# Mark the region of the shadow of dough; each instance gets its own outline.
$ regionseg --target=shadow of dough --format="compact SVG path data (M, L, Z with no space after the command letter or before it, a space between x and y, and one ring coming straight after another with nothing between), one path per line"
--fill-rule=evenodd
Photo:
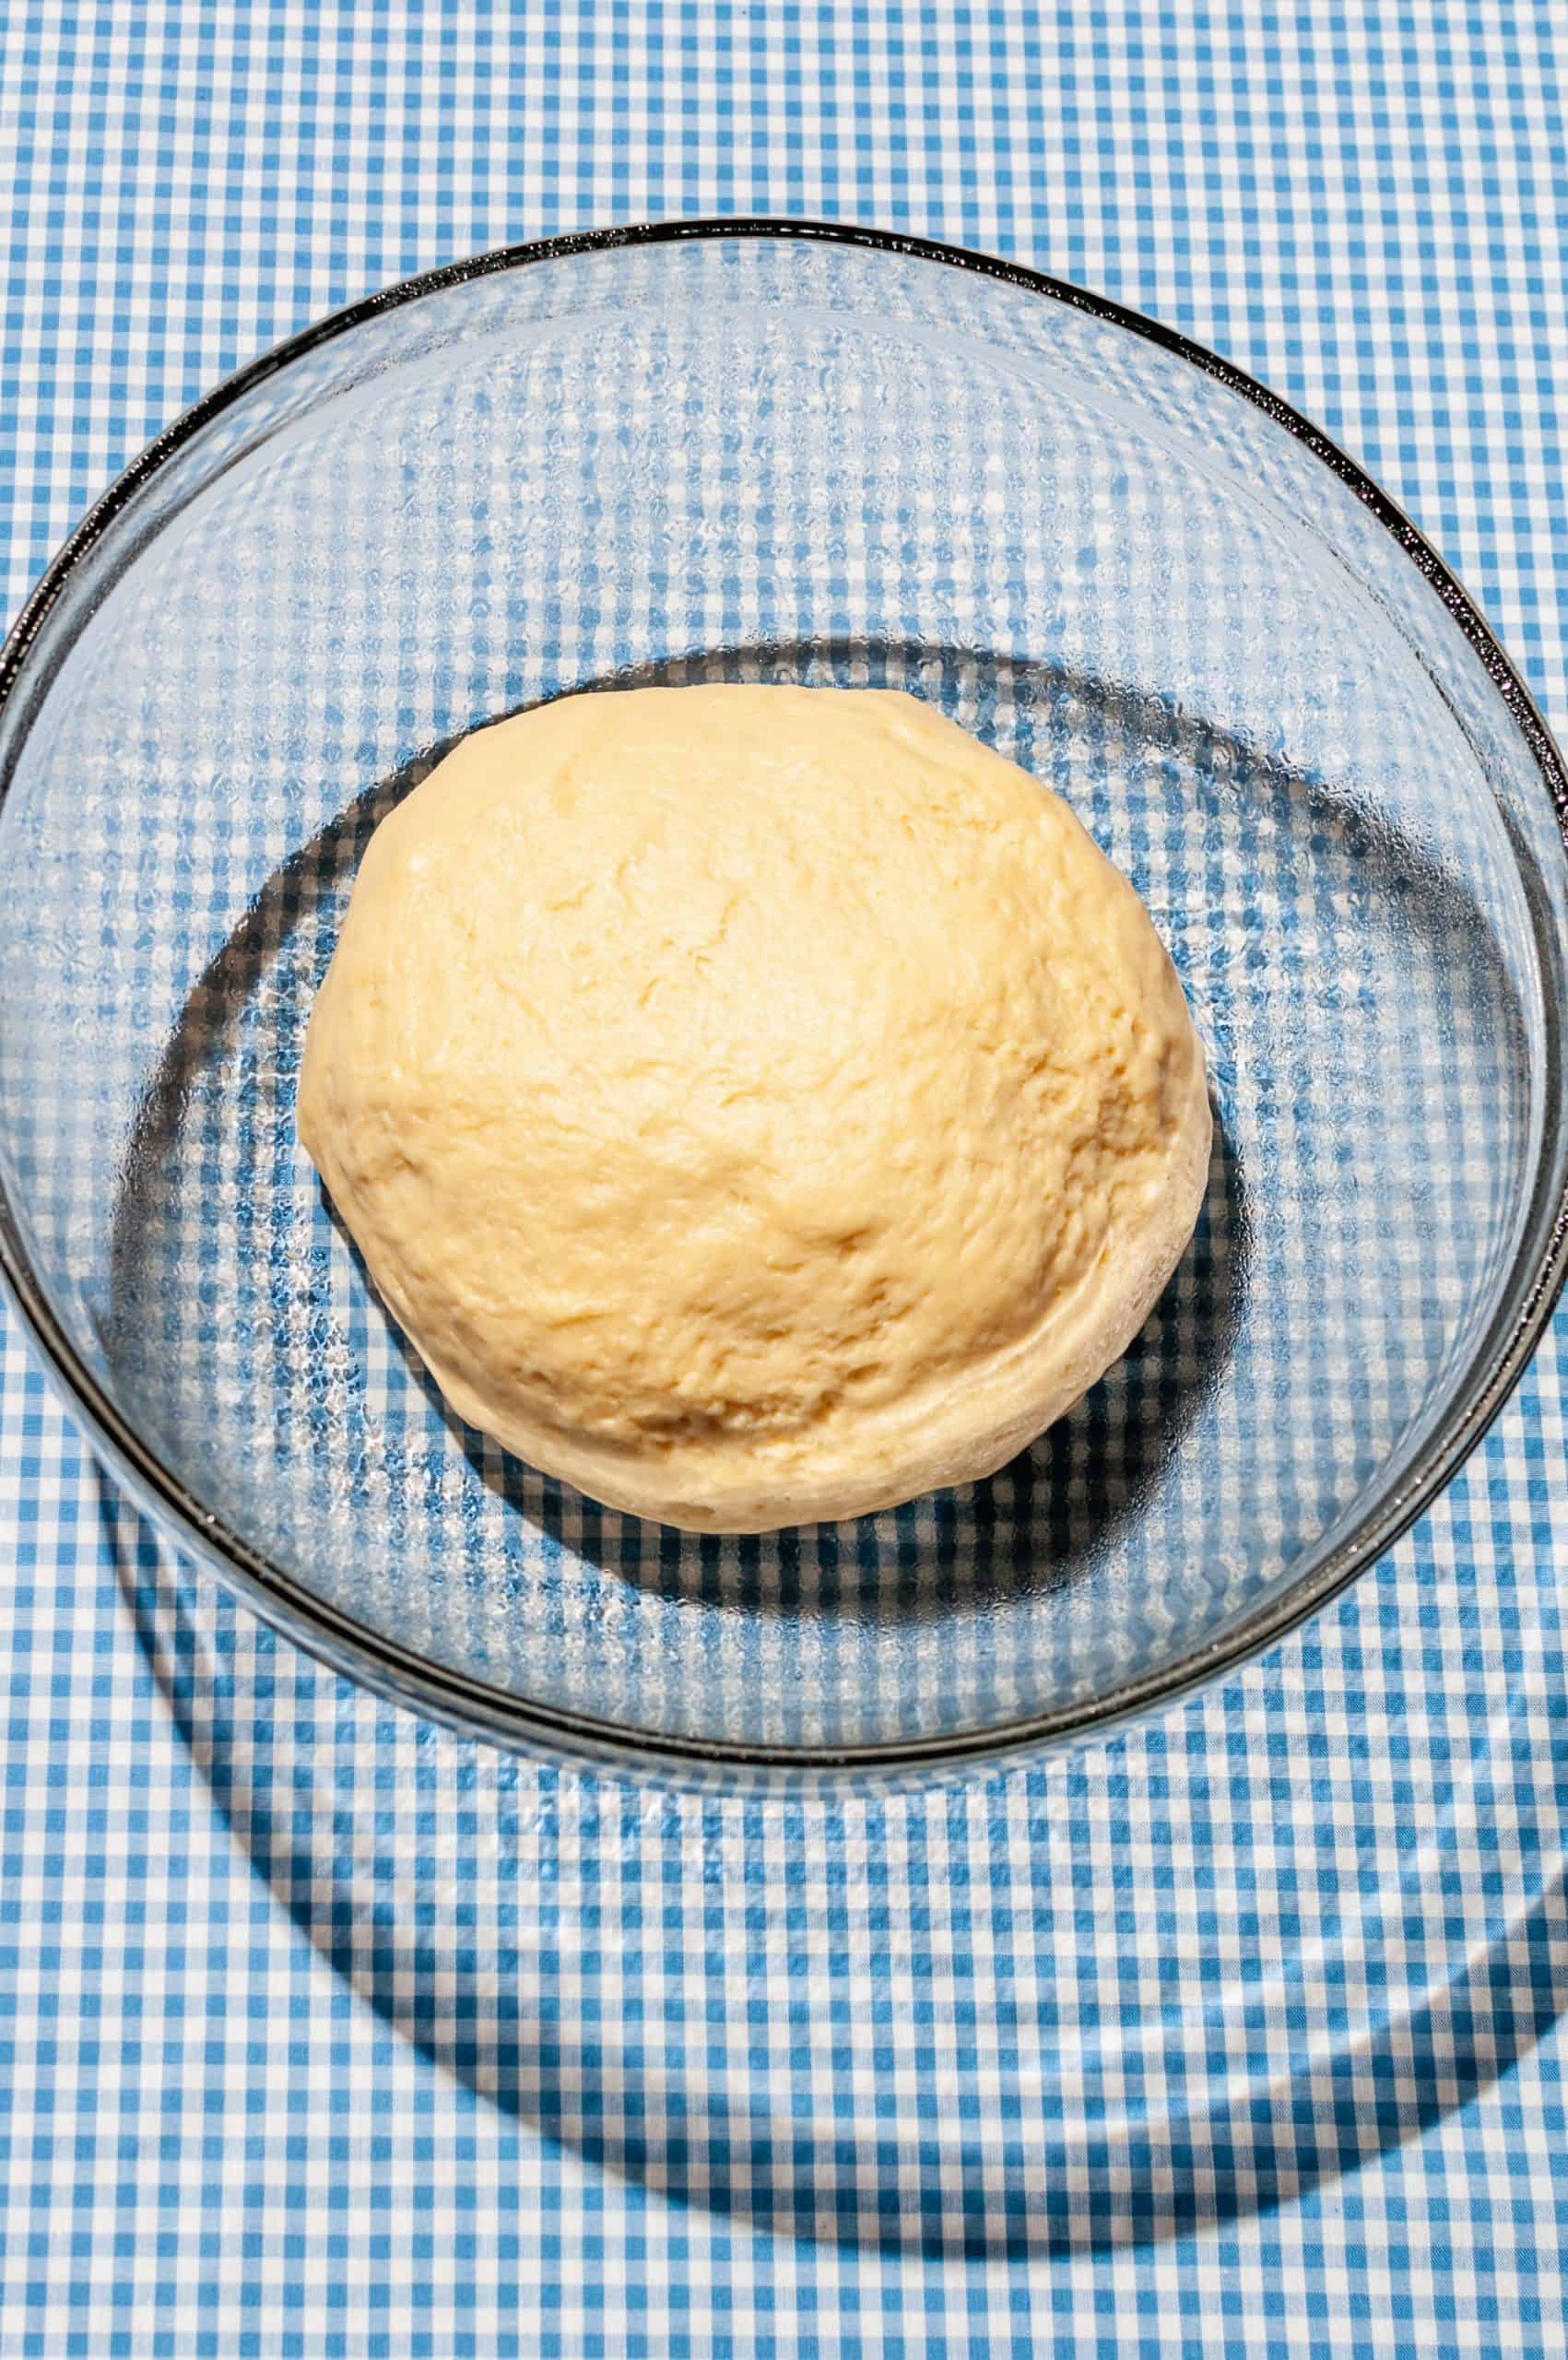
M1160 1304L1130 1350L1078 1406L996 1478L960 1492L931 1494L927 1531L908 1578L877 1584L874 1613L915 1622L947 1613L958 1595L980 1603L1048 1590L1074 1579L1088 1552L1146 1500L1218 1381L1233 1345L1244 1312L1252 1235L1244 1174L1222 1112L1218 1110L1208 1193L1195 1235ZM163 1334L169 1255L159 1218L168 1164L205 1073L224 1063L262 980L330 882L350 879L374 826L431 771L455 739L443 740L366 792L276 871L192 991L136 1115L117 1193L102 1341L112 1362L136 1390L159 1382L149 1339ZM788 1612L822 1603L859 1611L851 1574L873 1524L812 1527L808 1547L791 1532L722 1548L703 1541L669 1549L663 1529L630 1516L614 1518L611 1540L560 1484L540 1477L451 1413L409 1342L387 1315L388 1336L405 1371L486 1485L548 1535L608 1573L665 1598ZM878 648L836 643L731 650L616 674L580 694L771 670L793 678L814 665L912 678L933 660L930 647ZM989 694L1045 701L1062 689L1057 672L974 650L940 650L947 670L985 678ZM337 1223L364 1286L375 1292L356 1246ZM1138 714L1139 727L1156 729L1159 715Z

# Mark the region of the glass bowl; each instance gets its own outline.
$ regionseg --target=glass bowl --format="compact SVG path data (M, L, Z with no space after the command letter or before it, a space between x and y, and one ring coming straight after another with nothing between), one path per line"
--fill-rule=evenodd
M396 288L303 333L200 403L127 471L58 558L14 632L0 681L0 856L14 884L0 914L0 1250L10 1292L99 1446L158 1524L295 1639L384 1692L485 1736L623 1764L714 1775L917 1772L1098 1730L1259 1650L1384 1551L1465 1457L1520 1372L1562 1274L1565 1158L1562 1036L1568 941L1562 767L1526 693L1459 585L1382 493L1315 430L1229 365L1114 305L1023 270L902 239L796 223L696 223L609 232L485 256ZM1064 793L1149 903L1208 1044L1218 1126L1207 1205L1190 1251L1138 1342L1074 1412L994 1481L860 1521L739 1540L690 1538L595 1507L454 1421L378 1303L293 1137L296 1068L307 1014L370 830L459 733L565 690L714 678L901 685L930 700Z

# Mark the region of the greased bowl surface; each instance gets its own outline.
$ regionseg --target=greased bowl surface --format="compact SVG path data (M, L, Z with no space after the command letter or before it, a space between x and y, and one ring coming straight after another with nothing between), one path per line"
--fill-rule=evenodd
M161 1526L293 1636L371 1684L479 1734L625 1765L727 1777L921 1773L1102 1729L1252 1655L1378 1555L1459 1465L1524 1365L1562 1277L1565 1154L1562 1044L1568 934L1562 769L1533 707L1463 592L1382 494L1311 428L1228 366L1095 297L954 251L802 224L689 223L520 249L415 280L307 332L209 396L136 464L64 550L18 625L0 672L0 1268L103 1453ZM370 832L454 739L477 726L569 691L712 680L896 687L926 700L1060 792L1142 895L1174 961L1209 1054L1215 1140L1197 1235L1138 1339L1078 1408L996 1476L850 1523L738 1536L686 1535L591 1505L455 1420L383 1308L294 1138L304 1024Z

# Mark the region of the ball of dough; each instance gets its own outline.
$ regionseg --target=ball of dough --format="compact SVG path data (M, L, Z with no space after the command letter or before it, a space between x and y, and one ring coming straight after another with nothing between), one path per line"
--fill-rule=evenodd
M902 692L714 686L577 695L479 730L457 746L374 833L310 1026L299 1095L299 1132L382 1293L460 1417L604 1504L695 1530L743 1531L856 1515L994 1471L1074 1403L1132 1339L1182 1253L1204 1195L1210 1132L1202 1050L1173 969L1140 901L1058 797L923 702Z

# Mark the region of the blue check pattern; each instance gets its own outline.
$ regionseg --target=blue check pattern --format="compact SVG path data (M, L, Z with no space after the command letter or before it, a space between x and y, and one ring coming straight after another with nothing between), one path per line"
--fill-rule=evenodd
M173 1562L91 1462L13 1327L0 1346L0 2354L63 2355L941 2354L1560 2354L1564 2347L1567 1692L1561 1569L1568 1564L1562 1319L1505 1417L1446 1500L1345 1600L1230 1685L1067 1763L920 1798L751 1803L626 1789L518 1765L373 1704L288 1649ZM1568 731L1568 548L1556 385L1568 383L1561 13L1546 1L1212 0L846 6L271 4L15 5L0 30L0 561L12 610L80 509L157 427L221 374L321 310L467 250L619 218L734 211L837 216L979 244L1105 289L1230 353L1324 423L1401 498L1473 587L1561 731Z

